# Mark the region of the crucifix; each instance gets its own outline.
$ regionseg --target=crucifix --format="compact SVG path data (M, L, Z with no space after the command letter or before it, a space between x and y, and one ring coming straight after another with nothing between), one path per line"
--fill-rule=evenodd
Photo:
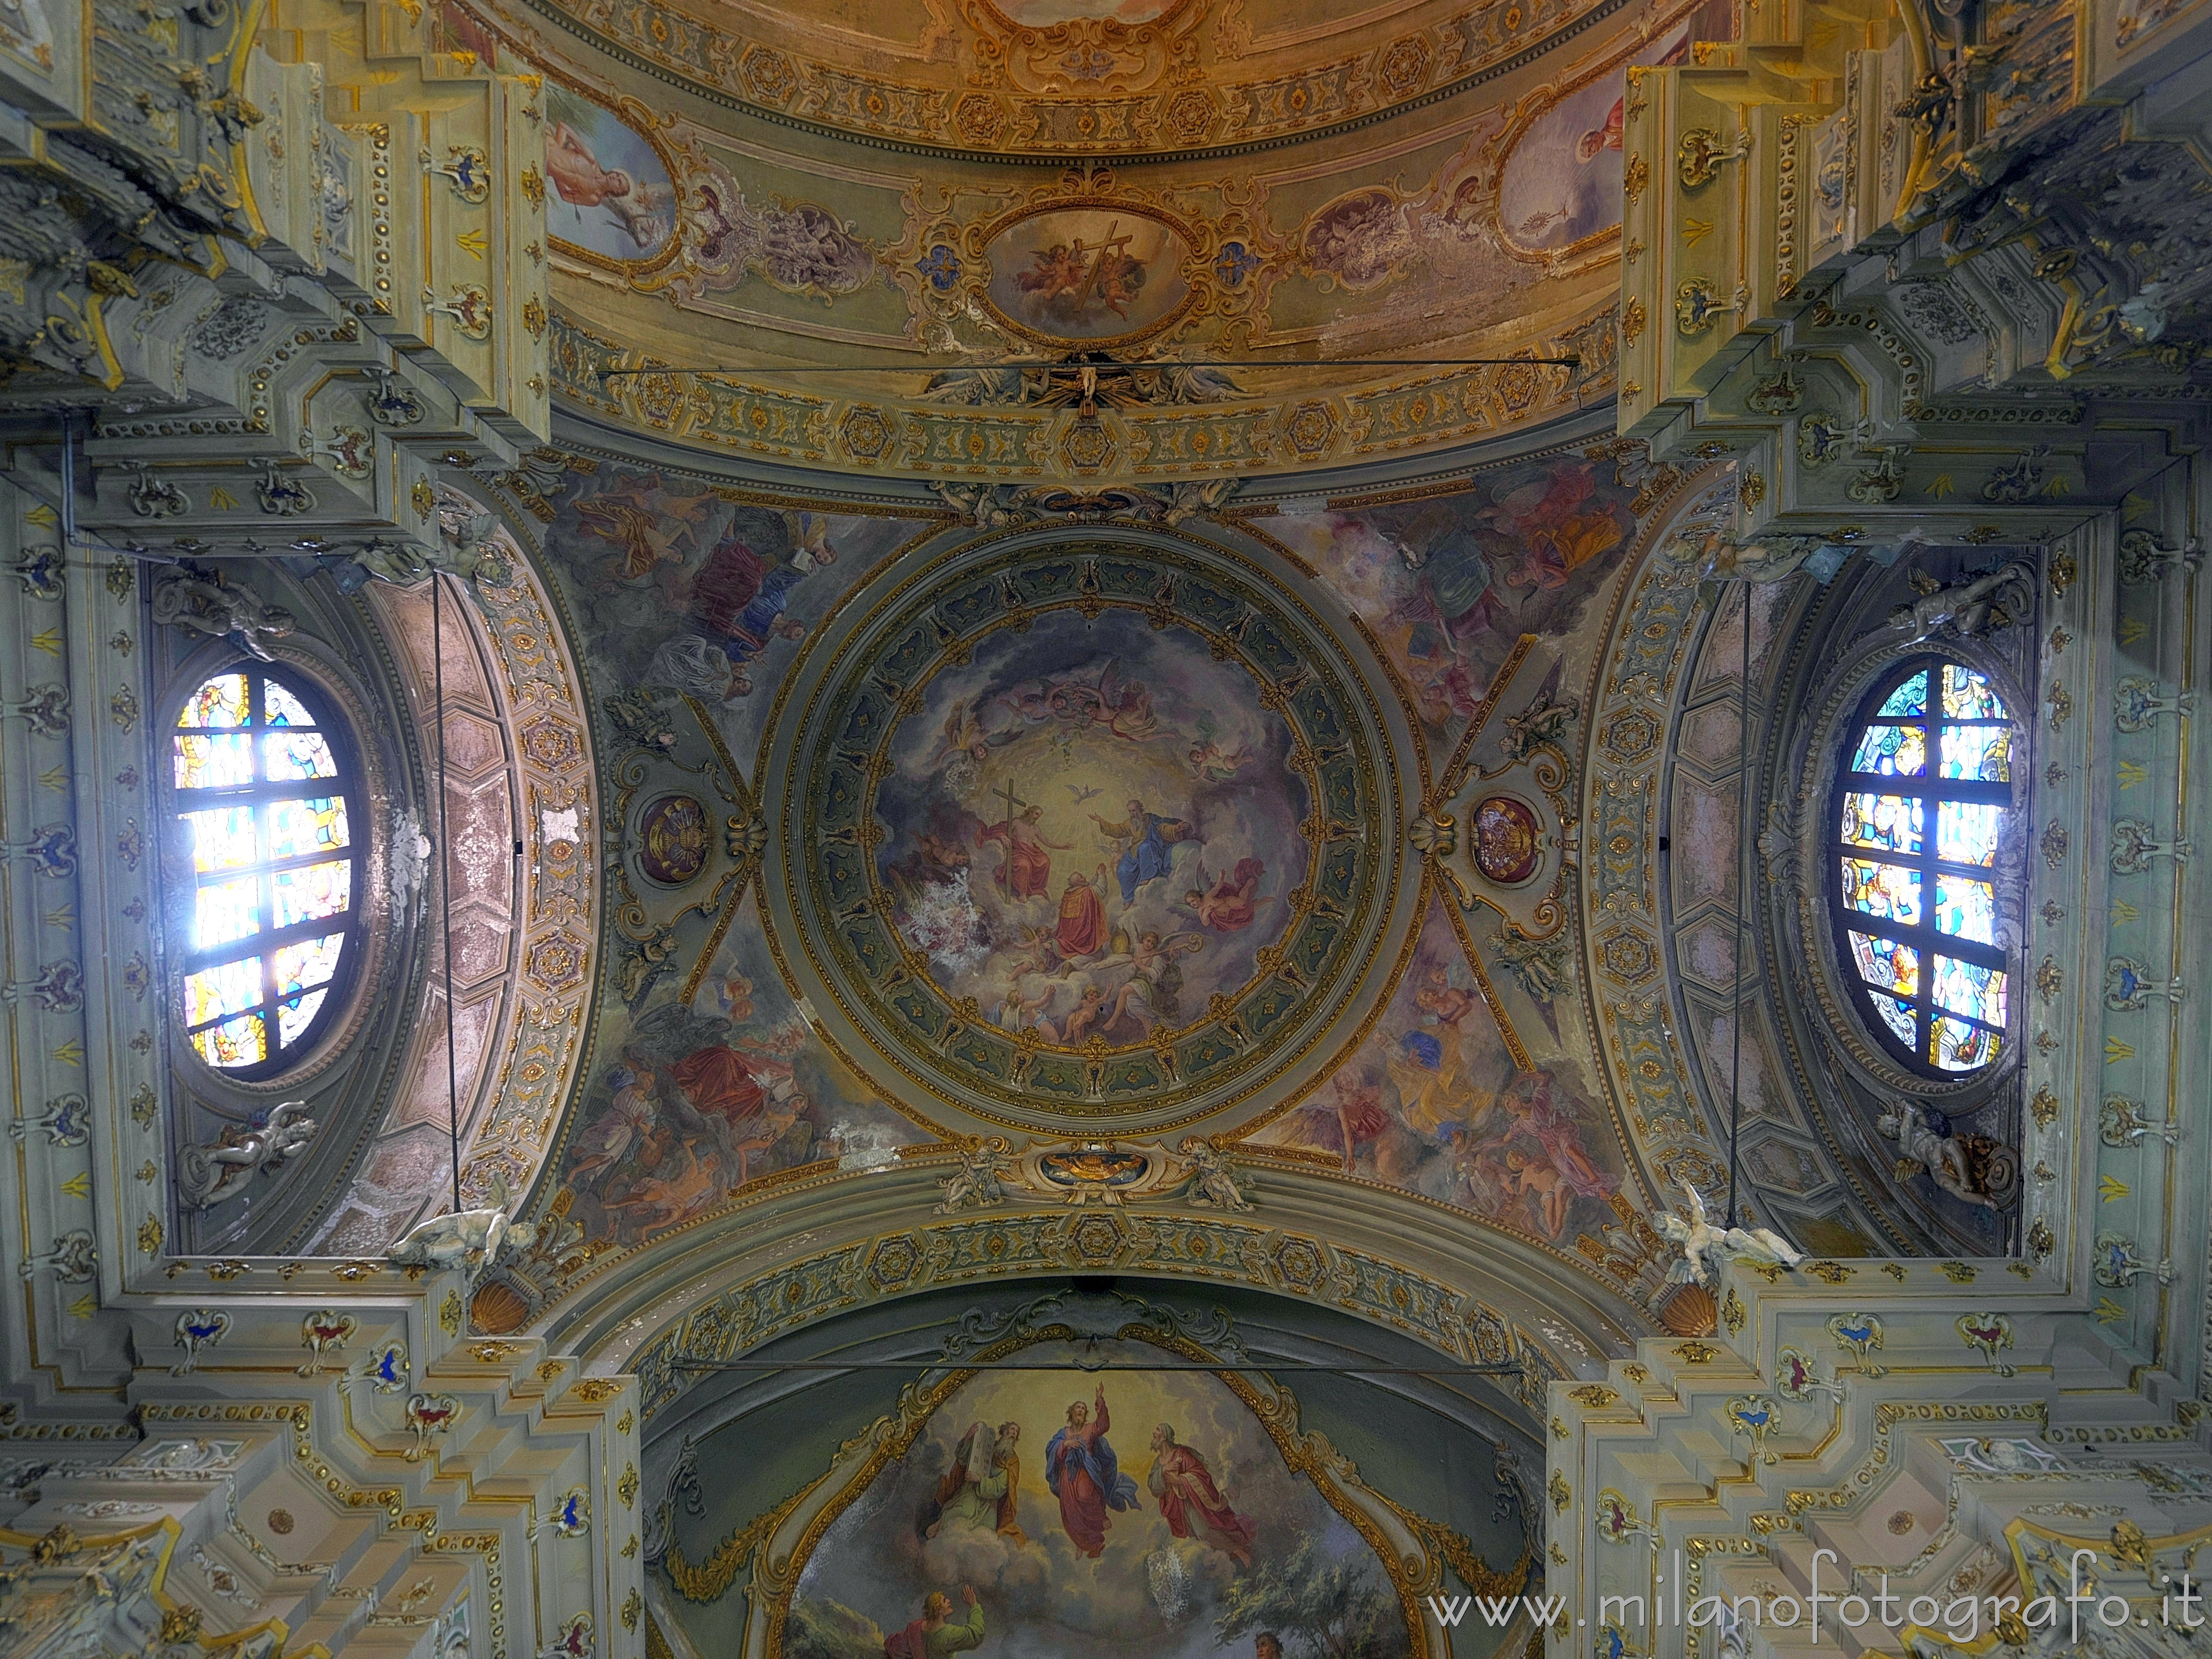
M1006 804L1004 820L1006 842L1000 870L1000 878L1002 892L1011 896L1011 871L1013 860L1014 842L1011 827L1014 818L1017 807L1026 807L1030 804L1017 797L1010 776L995 793L1002 795Z
M1085 290L1094 289L1106 269L1106 261L1109 255L1118 257L1133 239L1133 234L1117 234L1118 221L1111 222L1106 235L1093 252L1092 263L1085 280ZM1081 249L1079 242L1079 257Z

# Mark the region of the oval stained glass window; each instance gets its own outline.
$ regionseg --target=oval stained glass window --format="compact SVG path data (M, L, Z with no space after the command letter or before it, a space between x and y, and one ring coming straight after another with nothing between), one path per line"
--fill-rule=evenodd
M267 668L247 664L210 677L185 700L173 732L173 798L192 888L184 915L179 1014L187 1041L209 1066L246 1078L281 1072L307 1051L342 1002L354 925L358 851L337 736L312 691Z
M2014 974L1998 931L1998 848L2011 807L2015 729L2002 698L1985 676L1956 661L1923 656L1892 672L1867 700L1838 775L1834 799L1834 918L1838 953L1861 1010L1887 1048L1926 1074L1954 1075L1978 1070L1996 1060L2005 1039Z

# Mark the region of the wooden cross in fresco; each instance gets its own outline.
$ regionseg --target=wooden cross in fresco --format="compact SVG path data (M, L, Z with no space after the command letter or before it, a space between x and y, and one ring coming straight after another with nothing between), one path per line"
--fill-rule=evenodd
M1030 803L1016 795L1010 776L997 793L1003 795L1006 805L1004 823L1006 827L1006 838L1000 869L1000 878L1002 890L1011 893L1011 869L1014 844L1010 828L1018 807L1026 808Z

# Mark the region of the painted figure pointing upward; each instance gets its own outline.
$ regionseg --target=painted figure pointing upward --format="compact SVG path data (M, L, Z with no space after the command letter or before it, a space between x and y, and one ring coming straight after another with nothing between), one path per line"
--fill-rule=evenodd
M1105 1438L1110 1422L1102 1385L1095 1397L1095 1414L1079 1401L1068 1407L1066 1425L1054 1434L1047 1447L1047 1482L1058 1500L1066 1534L1089 1559L1100 1557L1109 1523L1107 1510L1133 1510L1139 1504L1134 1480L1120 1473L1115 1454Z

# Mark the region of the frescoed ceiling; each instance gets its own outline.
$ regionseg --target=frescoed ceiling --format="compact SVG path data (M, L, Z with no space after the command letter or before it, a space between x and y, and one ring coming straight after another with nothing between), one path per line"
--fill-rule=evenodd
M1632 72L1735 33L1729 1L1297 8L1219 0L1018 0L831 12L811 6L533 8L518 0L447 0L436 32L446 48L544 82L555 392L604 420L737 458L938 480L952 490L1130 477L1160 483L1420 464L1456 444L1524 435L1600 404L1613 391L1625 110Z
M775 495L613 449L551 451L505 483L518 524L579 628L604 776L610 936L582 1084L537 1200L548 1224L533 1255L478 1292L477 1322L511 1329L671 1254L726 1249L729 1217L812 1192L860 1200L871 1171L938 1170L948 1213L1020 1189L1060 1202L1103 1180L1141 1200L1189 1187L1194 1135L1292 1183L1338 1183L1459 1222L1589 1310L1531 1343L1607 1341L1630 1299L1664 1297L1648 1219L1704 1109L1680 1052L1623 1029L1656 957L1644 842L1600 860L1584 827L1611 798L1641 801L1650 785L1591 745L1595 709L1627 673L1613 659L1692 626L1685 538L1710 504L1682 474L1618 453L1595 433L1544 458L1488 466L1448 494L1261 517L1076 523L1042 510L987 531L918 496L900 507ZM1626 890L1607 916L1577 921L1578 886L1599 879ZM962 1159L1000 1148L984 1188L960 1188ZM1535 1310L1488 1316L1531 1334Z

